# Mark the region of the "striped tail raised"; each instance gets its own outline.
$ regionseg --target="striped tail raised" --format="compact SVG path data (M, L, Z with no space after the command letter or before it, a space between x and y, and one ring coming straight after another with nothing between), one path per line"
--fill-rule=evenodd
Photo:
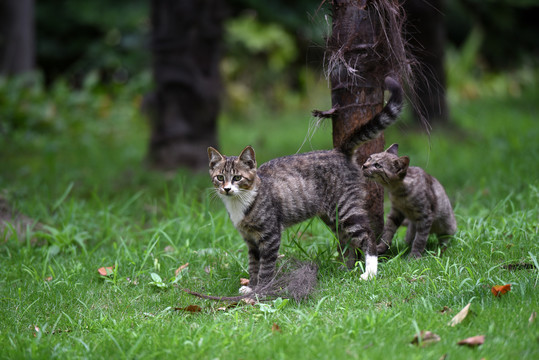
M352 132L338 148L340 151L350 157L353 155L355 149L362 143L375 138L386 128L396 121L402 110L403 104L403 90L399 83L391 77L385 77L385 88L391 92L391 95L387 103L381 112L377 113L372 119Z

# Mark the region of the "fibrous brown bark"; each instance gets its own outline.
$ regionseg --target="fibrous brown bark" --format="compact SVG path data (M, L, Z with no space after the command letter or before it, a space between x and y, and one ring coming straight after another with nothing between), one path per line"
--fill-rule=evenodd
M346 136L356 128L372 119L374 115L382 109L384 97L384 76L391 75L398 78L405 78L410 74L403 43L400 34L400 25L399 8L397 2L386 0L333 0L332 4L333 22L331 35L328 41L328 71L331 85L332 107L339 110L332 115L333 127L333 146L339 146ZM371 226L376 236L380 235L383 228L383 188L370 181L367 185L367 207L371 217ZM384 139L383 135L362 145L357 151L358 163L363 163L371 153L384 151Z

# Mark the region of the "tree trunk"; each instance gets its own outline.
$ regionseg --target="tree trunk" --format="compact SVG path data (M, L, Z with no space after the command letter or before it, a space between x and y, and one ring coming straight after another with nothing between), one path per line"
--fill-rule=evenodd
M19 74L33 70L35 63L35 52L34 9L34 0L2 0L0 3L0 75L14 75Z
M207 169L207 146L217 146L217 131L216 122L220 107L221 84L219 66L222 32L222 25L226 12L223 0L191 0L187 1L165 0L152 0L151 5L152 31L153 71L156 87L155 92L146 97L144 106L150 116L152 128L149 149L149 158L152 165L162 169L185 167L194 170Z
M333 8L332 36L328 39L329 61L328 67L332 94L332 107L338 109L333 116L333 146L339 146L347 134L368 121L383 108L384 94L384 77L396 70L392 52L404 51L403 44L395 47L391 26L387 26L384 9L389 9L394 5L392 1L342 0L334 0L332 4ZM367 206L370 216L372 230L377 238L381 235L384 223L383 212L383 188L373 182L367 182ZM362 164L371 153L384 151L384 137L383 135L362 145L357 150L357 164Z
M421 123L422 117L430 124L447 124L449 120L449 112L446 99L446 79L444 66L445 50L445 43L444 0L406 0L403 5L407 16L406 32L411 49L420 66L416 68L414 94L412 94L416 105L412 108L417 121Z

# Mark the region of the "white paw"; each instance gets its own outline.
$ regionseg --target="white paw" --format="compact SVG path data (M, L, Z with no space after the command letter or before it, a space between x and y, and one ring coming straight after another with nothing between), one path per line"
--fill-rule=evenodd
M367 280L371 279L375 277L377 273L377 265L378 261L377 260L377 256L367 255L366 257L365 272L361 275L361 279L363 280Z
M243 295L244 295L248 294L252 292L252 289L248 286L241 286L239 289L239 293Z
M369 280L375 278L376 275L372 273L366 272L364 273L359 277L363 280Z

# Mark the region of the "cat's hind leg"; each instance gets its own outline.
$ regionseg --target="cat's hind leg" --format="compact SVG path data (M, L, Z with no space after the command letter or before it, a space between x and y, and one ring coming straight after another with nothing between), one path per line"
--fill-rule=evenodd
M361 275L361 279L367 280L375 277L377 273L378 257L376 242L369 226L369 220L367 216L362 214L356 214L344 219L341 223L343 230L346 234L346 237L350 239L351 250L356 254L356 249L361 249L365 256L365 272Z

